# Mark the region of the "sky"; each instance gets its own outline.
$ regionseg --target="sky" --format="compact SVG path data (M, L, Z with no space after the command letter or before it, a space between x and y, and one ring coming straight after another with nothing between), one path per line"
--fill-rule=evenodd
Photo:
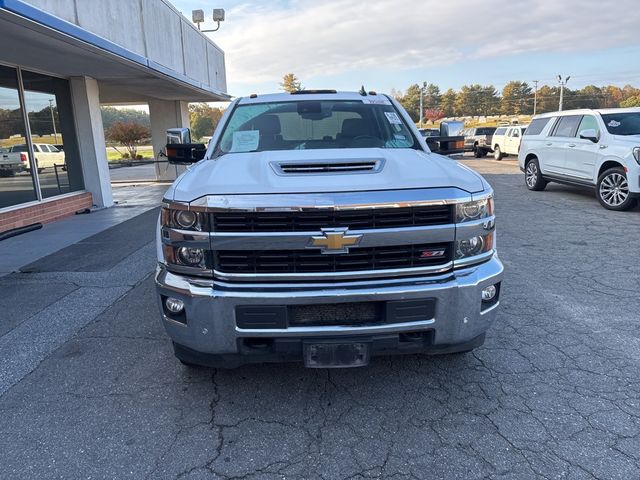
M367 90L390 92L392 88L403 90L412 84L424 81L437 84L443 90L473 83L492 84L500 90L508 80L539 80L541 84L556 85L556 75L571 76L568 88L580 88L589 84L640 85L640 10L636 0L499 0L474 1L468 0L326 0L322 1L294 0L278 0L263 2L244 0L170 0L189 20L193 9L203 9L207 20L202 29L215 25L210 20L213 8L224 8L227 16L219 31L207 35L225 51L228 92L234 96L278 91L284 73L295 73L306 88L334 88L340 90L358 90L363 83Z

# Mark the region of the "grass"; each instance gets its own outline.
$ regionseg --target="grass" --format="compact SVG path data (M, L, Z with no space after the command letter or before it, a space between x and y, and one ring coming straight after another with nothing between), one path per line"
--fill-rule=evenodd
M128 162L135 161L135 159L123 158L121 153L125 153L126 149L123 147L117 147L119 152L112 147L107 147L107 158L110 163L117 162ZM153 160L153 146L140 146L137 151L139 155L142 155L144 160Z

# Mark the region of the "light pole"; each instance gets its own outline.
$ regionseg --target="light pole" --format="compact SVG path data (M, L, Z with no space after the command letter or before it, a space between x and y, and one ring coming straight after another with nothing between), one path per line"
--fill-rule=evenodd
M49 99L50 106L50 110L53 128L55 143L58 144L57 133L56 128L54 115L53 108L53 99Z
M563 107L563 95L564 87L569 80L571 76L567 76L565 80L563 82L561 74L557 76L557 77L560 88L559 110L560 111L562 111Z
M533 82L535 87L534 92L534 101L533 116L537 115L536 114L537 108L537 100L538 80L533 80Z
M421 88L420 89L420 102L419 123L419 127L422 128L423 118L423 101L424 91L428 82L424 81Z

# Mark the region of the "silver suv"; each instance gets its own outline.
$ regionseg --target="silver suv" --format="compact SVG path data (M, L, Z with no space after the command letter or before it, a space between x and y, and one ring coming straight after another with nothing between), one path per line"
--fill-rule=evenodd
M598 199L602 206L611 210L627 210L634 207L640 194L640 108L576 110L548 113L535 117L524 134L519 153L519 166L525 174L526 187L532 190L543 190L549 181L594 188Z

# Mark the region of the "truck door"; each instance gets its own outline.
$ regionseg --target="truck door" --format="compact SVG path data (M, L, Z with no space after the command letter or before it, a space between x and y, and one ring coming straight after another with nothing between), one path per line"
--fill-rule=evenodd
M512 155L517 155L521 136L521 131L519 127L514 127L510 129L507 140L507 148L505 153Z
M589 129L598 131L598 138L600 138L600 129L597 121L595 117L591 115L586 115L582 117L573 142L569 142L565 160L565 169L567 174L591 182L595 180L595 169L600 148L598 143L595 143L590 140L580 138L580 132Z
M546 140L544 143L546 171L550 173L566 174L566 155L570 145L575 143L575 137L582 115L568 115L559 117Z

